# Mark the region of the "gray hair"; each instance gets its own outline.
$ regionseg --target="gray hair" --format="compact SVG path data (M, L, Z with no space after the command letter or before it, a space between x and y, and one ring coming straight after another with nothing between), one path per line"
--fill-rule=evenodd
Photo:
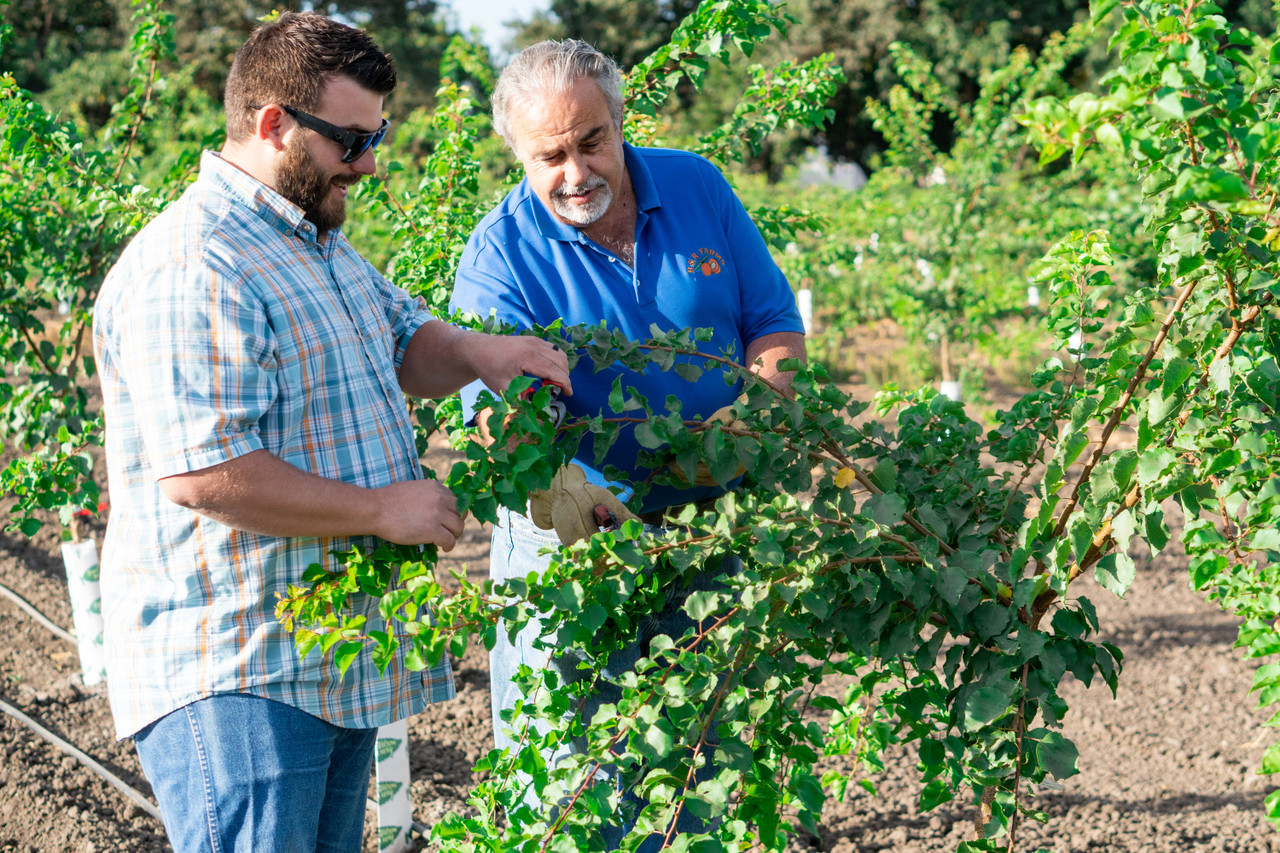
M592 79L601 87L615 125L620 126L622 118L622 76L617 64L590 44L575 39L561 41L547 40L530 46L521 51L501 73L492 96L493 127L514 152L510 110L548 93L567 93L577 81L584 78Z

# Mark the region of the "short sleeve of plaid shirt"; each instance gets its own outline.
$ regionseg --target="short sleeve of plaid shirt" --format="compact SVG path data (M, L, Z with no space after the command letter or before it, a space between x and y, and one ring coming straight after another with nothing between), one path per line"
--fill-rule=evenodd
M274 334L261 301L249 287L214 269L194 264L179 270L153 271L151 275L163 277L163 284L141 280L134 283L148 298L134 301L118 318L118 339L129 343L117 351L120 374L129 377L129 392L136 411L148 413L137 421L152 476L157 479L206 468L262 448L259 424L277 398Z
M274 617L275 600L313 564L335 567L333 552L379 544L374 537L281 538L234 530L166 500L159 479L213 466L261 448L312 474L370 488L423 477L406 404L396 376L409 340L430 317L422 302L390 284L335 231L320 242L299 210L268 188L213 155L205 154L198 182L136 237L107 278L95 308L94 337L103 390L111 513L101 560L108 690L118 735L124 738L190 701L218 693L248 693L282 701L343 727L364 728L390 723L454 694L449 664L411 673L401 657L380 677L366 651L340 680L332 663L314 652L303 661ZM374 602L362 597L351 604L372 631L383 627Z

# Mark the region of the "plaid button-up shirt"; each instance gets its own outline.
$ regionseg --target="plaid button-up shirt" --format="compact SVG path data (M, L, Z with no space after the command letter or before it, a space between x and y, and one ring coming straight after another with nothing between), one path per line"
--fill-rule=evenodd
M281 538L234 530L166 500L157 480L213 466L261 448L315 475L371 488L423 477L397 373L407 342L429 316L424 304L389 283L334 230L321 241L296 205L211 152L204 153L199 179L133 240L104 283L94 313L94 344L103 388L111 514L101 560L108 691L119 738L127 737L168 713L204 696L243 692L287 703L342 727L363 728L390 723L455 694L449 663L425 672L408 672L400 658L380 677L366 650L342 678L315 650L303 661L273 615L276 598L314 562L333 569L332 551L377 544L375 537ZM352 602L375 629L382 624L373 601L363 596Z

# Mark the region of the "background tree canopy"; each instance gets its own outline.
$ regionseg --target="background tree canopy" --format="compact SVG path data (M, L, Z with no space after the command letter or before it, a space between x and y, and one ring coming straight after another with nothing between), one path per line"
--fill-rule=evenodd
M1087 0L1048 0L1032 3L1009 0L788 0L784 11L795 20L786 38L770 41L757 57L768 65L785 56L804 61L825 52L832 53L847 78L829 105L835 114L821 136L789 139L789 153L812 143L824 143L831 155L874 167L885 144L864 109L868 99L881 100L898 79L888 45L901 41L932 66L934 74L960 105L976 100L983 76L1005 65L1019 46L1038 56L1050 35L1087 16ZM310 7L365 27L396 58L402 82L389 102L390 111L403 116L416 107L433 107L445 45L454 34L445 20L450 5L432 0L337 0L309 4L263 0L172 0L166 6L176 17L176 53L195 87L217 102L233 52L262 17L273 9ZM130 0L12 0L1 8L15 35L0 55L0 67L14 74L19 85L41 96L46 105L93 128L104 124L127 81L126 49L131 26ZM516 34L507 47L513 50L546 38L580 38L598 46L628 68L666 42L677 24L698 6L697 0L552 0L528 20L512 21ZM718 124L730 113L746 83L749 60L743 60L714 91L722 92L719 103L704 92L695 110L682 110L676 121L692 136ZM1229 21L1264 34L1272 31L1270 0L1229 0L1221 4ZM1069 70L1074 85L1087 85L1106 60L1105 45L1100 43ZM934 124L934 142L948 151L955 131L944 116ZM755 161L754 168L773 175L779 162L770 145Z
M401 83L389 103L393 111L406 114L415 107L434 105L434 93L440 82L439 64L450 35L445 29L440 5L434 0L339 0L325 3L275 2L270 0L169 0L164 7L176 17L175 53L193 85L218 102L234 52L256 26L260 18L275 10L312 8L327 15L342 18L369 30L383 49L395 56ZM19 85L41 96L46 105L97 128L103 125L127 82L129 63L126 54L132 28L130 0L86 0L72 4L61 0L17 0L2 7L4 21L14 27L14 36L0 54L0 67L14 74Z
M434 579L434 551L351 553L338 571L316 565L279 605L303 652L314 647L344 668L367 648L379 667L405 642L422 666L544 613L548 647L575 650L596 670L681 578L740 553L744 569L684 605L697 628L652 649L606 714L575 716L583 688L524 669L522 722L551 723L515 756L494 751L474 767L491 772L468 800L481 814L440 820L434 839L456 850L601 849L600 826L618 812L618 791L595 771L614 764L647 799L628 847L653 830L673 841L681 812L723 818L707 842L684 835L675 849L781 851L801 824L814 835L824 802L881 771L886 748L916 748L921 812L961 795L972 803L974 839L961 850L1013 853L1021 817L1037 816L1034 785L1075 775L1079 754L1068 736L1064 677L1117 687L1122 660L1077 579L1121 597L1139 575L1129 545L1142 540L1156 554L1180 538L1193 586L1242 620L1238 644L1251 659L1280 655L1280 336L1280 80L1280 42L1231 24L1257 20L1258 6L1234 7L1230 23L1203 0L1093 0L1089 22L1048 37L1006 7L877 6L885 32L906 33L866 73L879 97L862 105L885 144L874 175L856 194L790 179L771 186L737 166L795 162L769 153L823 139L846 80L831 51L801 63L769 36L812 37L851 7L784 25L772 0L717 0L699 5L655 52L628 69L628 138L702 153L728 172L791 282L815 306L809 365L795 364L794 397L751 374L735 411L746 429L684 419L674 395L657 408L618 378L603 415L555 424L544 414L550 390L493 400L495 440L487 450L462 431L456 399L412 406L420 451L441 430L463 456L446 475L463 511L490 522L499 504L520 510L588 433L598 448L633 424L647 476L633 490L692 478L700 461L725 485L744 468L751 487L726 494L710 512L688 505L661 542L632 522L559 553L548 572L489 587L464 582L448 597ZM100 506L93 457L104 427L90 392L96 366L86 347L97 289L123 244L190 182L200 149L217 146L216 49L203 64L175 43L173 20L190 44L234 43L229 28L162 0L135 0L127 51L115 43L126 9L106 3L93 27L31 5L13 61L59 110L107 116L102 127L62 121L0 73L0 438L14 451L0 484L13 497L9 529L31 537L53 518L74 541L78 511ZM438 64L401 55L407 71L442 74L433 111L403 108L430 90L408 72L377 174L358 184L351 239L390 277L443 317L465 239L519 169L509 170L482 108L493 69L485 52L451 36ZM993 347L1010 352L1014 405L994 411L895 375L870 404L833 383L825 366L857 351L879 319L906 331L911 370L930 368L935 349L944 386L983 383ZM680 329L629 342L606 327L545 328L575 358L636 373L655 367L692 381L710 369L748 372L727 353L702 352L707 334ZM445 34L437 7L322 7L369 27L390 48L430 50ZM1280 662L1253 670L1261 706L1280 705ZM540 748L581 735L591 751L547 768ZM695 775L714 726L725 766L704 782ZM379 597L380 624L343 608L354 593ZM510 765L528 770L546 811L534 810ZM1117 50L1101 80L1091 76L1108 31ZM1262 774L1280 774L1280 742L1261 758ZM858 765L824 771L822 757L857 757ZM1280 789L1265 799L1268 818L1280 825ZM854 135L870 162L878 140Z

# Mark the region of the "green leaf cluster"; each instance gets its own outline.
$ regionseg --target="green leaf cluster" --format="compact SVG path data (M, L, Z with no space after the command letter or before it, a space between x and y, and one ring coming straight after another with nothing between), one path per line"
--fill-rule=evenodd
M398 654L415 670L538 620L543 647L581 662L577 680L525 669L518 678L525 697L507 720L522 747L484 757L470 815L440 821L435 840L454 850L600 849L606 823L634 822L628 846L656 833L674 849L783 849L796 827L815 829L824 800L856 784L872 790L886 750L908 747L919 756L923 810L960 796L971 800L982 836L965 849L1010 849L1020 820L1037 817L1036 787L1077 771L1060 684L1068 677L1118 689L1123 653L1099 640L1096 608L1071 585L1088 573L1119 596L1136 580L1132 546L1170 547L1169 502L1180 508L1192 584L1243 620L1239 645L1257 659L1280 652L1278 395L1280 327L1274 308L1280 238L1276 40L1232 28L1205 2L1105 1L1094 5L1095 27L1108 27L1118 61L1099 92L1072 93L1061 72L1092 36L1077 27L1037 58L1021 54L983 79L978 100L962 106L908 48L896 50L903 86L873 112L894 147L866 195L821 211L766 198L754 212L796 283L839 280L822 303L828 317L849 328L872 309L840 304L876 292L925 340L958 341L1013 313L1028 281L1041 288L1047 303L1034 328L1062 352L1035 372L1032 391L984 424L935 391L887 388L871 402L841 392L820 362L798 365L788 392L736 364L737 353L705 352L705 332L654 330L647 340L628 340L602 326L532 330L618 378L605 413L553 424L545 389L522 401L523 379L489 401L496 440L488 449L469 439L454 402L414 406L420 441L441 429L463 453L444 481L474 518L492 520L501 506L519 509L586 440L600 453L624 430L635 430L643 446L632 501L705 465L725 484L743 470L745 483L710 506L679 508L662 536L633 521L554 554L548 571L499 584L437 579L434 550L385 545L315 566L279 600L278 615L304 655L318 651L344 672L363 653L384 670ZM0 431L21 456L1 474L19 530L95 503L86 453L102 429L89 407L93 365L84 348L95 291L123 242L188 181L193 152L152 184L140 179L163 154L150 119L185 109L159 71L170 47L168 18L156 3L140 3L129 95L99 134L52 117L9 77L0 78ZM390 274L443 316L462 243L484 209L517 174L487 175L481 163L496 147L481 113L485 58L462 41L451 47L446 78L436 112L417 114L402 127L404 159L360 191L394 241ZM787 24L775 5L753 0L702 3L665 45L630 69L628 134L638 143L662 139L664 110ZM727 123L689 145L727 164L744 161L781 129L823 122L838 73L821 57L752 71L752 95ZM654 642L633 671L611 679L617 698L588 720L579 712L614 652L695 573L720 568L729 554L742 561L721 586L685 598L689 630ZM686 418L677 399L645 400L627 377L658 369L691 380L712 370L744 385L735 427ZM1271 661L1258 668L1253 686L1264 706L1280 700L1280 675ZM957 146L943 154L930 136L940 118L959 129ZM835 754L857 757L853 774L822 772L820 761ZM705 833L677 834L681 814L713 822ZM552 766L543 757L572 739L582 749ZM621 801L609 773L643 799ZM481 329L504 332L486 318L453 318ZM1271 748L1260 770L1280 769L1280 747ZM407 143L417 132L432 141L425 156ZM1280 795L1267 808L1280 821Z

